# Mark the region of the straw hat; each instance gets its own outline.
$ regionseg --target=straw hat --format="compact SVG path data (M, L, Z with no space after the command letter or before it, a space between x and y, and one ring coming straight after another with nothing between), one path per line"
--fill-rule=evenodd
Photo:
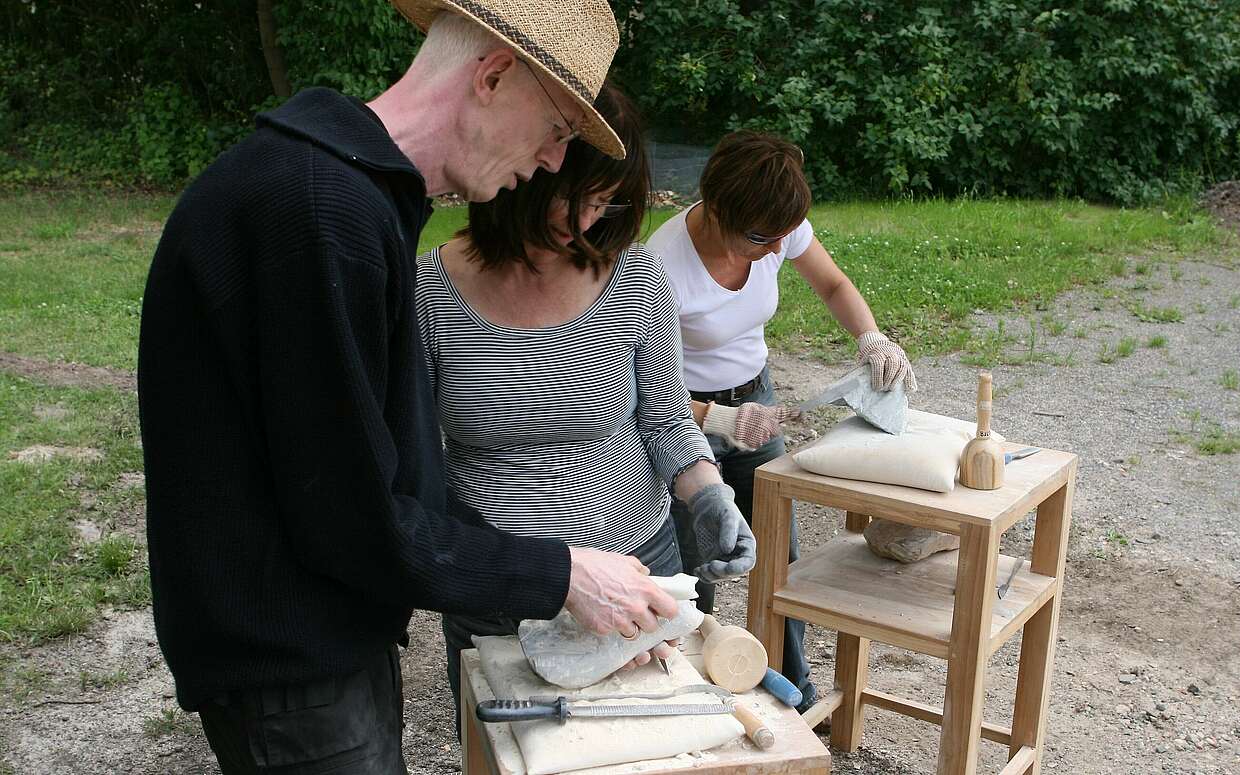
M392 0L394 7L425 32L440 11L456 12L474 20L515 50L523 59L561 85L584 110L584 118L579 127L582 139L614 158L623 159L626 153L622 142L593 106L619 44L619 34L614 16L606 0L577 0L570 2L547 0Z

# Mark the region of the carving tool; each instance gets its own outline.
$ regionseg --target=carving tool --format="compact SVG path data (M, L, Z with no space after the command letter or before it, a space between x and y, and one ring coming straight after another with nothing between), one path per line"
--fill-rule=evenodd
M774 734L762 719L749 709L738 704L733 707L733 714L744 726L747 737L761 750L767 750L774 746L775 742Z
M1024 559L1018 559L1014 564L1012 569L1007 579L997 590L998 598L1003 599L1008 591L1015 577L1024 565Z
M906 429L907 421L908 401L901 382L888 391L876 391L872 388L868 366L863 365L850 371L817 394L796 407L797 413L803 415L825 404L847 406L866 421L887 433L898 435Z
M781 674L773 669L768 667L764 676L761 681L761 685L774 696L789 707L795 708L799 706L803 700L803 696L800 690Z
M969 441L962 452L960 464L960 481L963 486L979 490L995 490L1003 486L1004 478L1004 454L1000 445L991 436L990 424L992 408L992 376L990 372L980 372L978 382L977 415L977 436Z
M553 718L563 724L571 717L623 717L646 716L707 715L729 714L733 712L731 705L723 703L683 704L588 705L572 702L562 696L549 703L530 700L489 700L478 703L475 714L479 720L488 723L514 722Z
M1042 450L1035 447L1028 447L1012 452L1004 453L1004 461L1005 465L1017 460L1025 458L1037 453Z

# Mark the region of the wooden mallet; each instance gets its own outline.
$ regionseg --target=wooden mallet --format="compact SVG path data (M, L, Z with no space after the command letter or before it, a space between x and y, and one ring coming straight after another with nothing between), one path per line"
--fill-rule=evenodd
M721 626L713 616L706 614L699 629L704 639L702 652L704 664L711 680L717 685L736 693L748 692L761 682L767 671L767 656L765 648L753 635L743 628L733 625Z
M1005 463L1002 447L991 437L992 391L992 376L990 372L979 373L977 409L977 436L968 442L963 451L960 464L960 483L968 488L982 490L993 490L1002 487L1004 481Z

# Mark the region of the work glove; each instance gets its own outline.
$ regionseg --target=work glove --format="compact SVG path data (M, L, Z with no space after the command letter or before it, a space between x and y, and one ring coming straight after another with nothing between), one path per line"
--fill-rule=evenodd
M751 451L763 445L780 433L782 423L792 415L792 411L782 406L768 406L754 402L747 402L738 407L722 405L711 402L707 408L702 427L703 433L721 436L733 447L746 451Z
M870 365L872 389L882 391L891 390L897 382L903 380L904 390L910 394L917 391L917 382L910 361L902 348L877 331L869 331L862 334L857 338L859 363Z
M743 576L753 568L756 562L756 539L734 502L735 493L731 487L720 483L713 483L700 488L688 501L699 555L703 564L692 570L694 574L703 581L713 583Z

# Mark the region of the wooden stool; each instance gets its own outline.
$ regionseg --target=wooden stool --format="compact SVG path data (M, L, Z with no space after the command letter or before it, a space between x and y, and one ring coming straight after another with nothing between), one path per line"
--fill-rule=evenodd
M820 476L799 468L789 454L761 466L755 474L753 521L759 556L749 581L748 628L765 645L771 668L781 667L785 616L837 629L835 689L805 715L812 726L831 716L831 745L852 752L861 744L864 706L871 705L941 725L938 774L974 775L980 737L1008 745L1009 762L1000 775L1039 773L1077 460L1074 454L1046 449L1007 466L1005 486L988 492L959 487L949 494ZM870 639L948 660L945 706L939 709L865 687ZM907 565L873 556L860 533L870 515L959 535L962 547ZM1023 633L1012 728L983 723L984 680L989 656L1021 628ZM847 534L807 553L789 568L787 560L793 498L846 510ZM1000 535L1034 508L1037 512L1031 563L998 554ZM1019 561L1022 565L1000 599L996 593ZM1024 446L1006 443L1005 452Z
M830 775L830 753L796 711L783 705L761 688L738 696L738 700L762 719L775 735L775 745L767 751L760 750L747 740L737 740L709 751L710 755L688 767L681 760L667 759L574 770L574 775L625 775L632 772L647 775L670 775L690 771L695 775L718 775L741 772L751 775L802 773L809 775ZM474 711L478 701L495 698L483 675L477 649L462 651L461 712L462 725L461 736L463 775L522 775L525 771L523 759L509 724L483 724L477 720ZM667 767L657 767L658 761L666 761Z

